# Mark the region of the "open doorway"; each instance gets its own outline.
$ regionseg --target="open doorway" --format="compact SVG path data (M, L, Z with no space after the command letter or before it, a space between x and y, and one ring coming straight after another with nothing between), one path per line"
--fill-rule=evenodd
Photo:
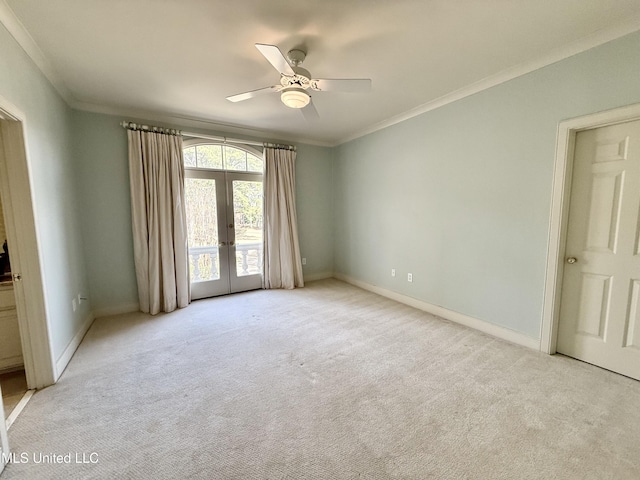
M11 257L9 253L6 228L2 203L0 194L0 242L2 242L2 249L0 253L0 385L5 416L5 421L9 418L28 391L18 321L11 266Z
M8 429L24 406L33 391L28 389L22 349L22 344L18 320L11 263L11 256L9 251L7 230L4 219L4 212L0 194L0 242L2 242L2 249L0 253L0 389L2 393L2 401L4 409L4 419Z
M4 220L11 273L7 280L11 285L5 285L5 292L0 292L11 305L4 305L5 313L15 311L19 344L16 338L11 339L17 352L9 362L18 362L21 354L26 387L30 390L47 386L55 383L55 366L51 352L50 337L47 323L43 282L33 206L24 126L25 117L17 108L0 97L0 198ZM7 429L15 418L17 410L21 409L29 398L29 394L22 396L8 414L7 421L0 421L0 473L8 460L9 447ZM4 405L0 403L0 419L4 420Z
M47 323L41 263L36 230L25 135L25 117L18 109L0 97L0 201L2 205L4 230L6 234L7 246L4 269L1 273L11 273L0 277L6 284L0 284L0 314L3 310L7 316L14 315L7 332L13 332L11 343L12 358L8 359L4 370L15 370L22 364L28 389L43 388L55 382L55 365L51 354L50 337Z

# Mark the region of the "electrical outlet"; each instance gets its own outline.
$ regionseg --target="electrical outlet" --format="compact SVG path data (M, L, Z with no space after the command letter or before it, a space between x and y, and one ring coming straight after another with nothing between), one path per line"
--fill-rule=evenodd
M72 300L72 304L73 312L76 312L77 308L77 302L75 296Z
M394 277L396 276L396 271L395 269L391 269L391 276Z
M408 273L408 274L407 278L408 282L413 282L413 277L412 273Z
M306 257L303 257L302 260L302 265L306 265Z

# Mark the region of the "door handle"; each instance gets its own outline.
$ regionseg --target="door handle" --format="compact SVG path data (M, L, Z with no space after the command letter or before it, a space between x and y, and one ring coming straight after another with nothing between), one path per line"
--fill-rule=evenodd
M217 245L220 247L222 247L226 246L226 243L225 242L221 242Z
M230 241L229 244L229 246L234 246L235 244L235 242L234 241Z
M573 264L577 263L577 258L575 257L568 257L566 261L567 261L568 264Z

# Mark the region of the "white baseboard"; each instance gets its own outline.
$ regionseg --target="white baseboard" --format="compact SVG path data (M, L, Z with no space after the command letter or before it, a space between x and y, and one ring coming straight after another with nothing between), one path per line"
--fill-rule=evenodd
M80 328L56 363L55 380L57 382L66 367L70 361L85 335L91 326L95 318L92 312L89 313Z
M136 303L125 304L107 307L103 308L95 309L93 311L95 318L98 318L135 312L139 311L139 305L136 301Z
M304 281L306 282L310 282L329 278L333 278L334 275L333 272L319 272L321 273L308 274L310 275L305 274L304 277Z
M530 348L536 350L540 350L540 343L539 339L532 338L520 333L485 321L426 302L361 281L340 273L335 273L334 276L337 279L396 301L424 311L453 322L478 330L482 332L509 342Z

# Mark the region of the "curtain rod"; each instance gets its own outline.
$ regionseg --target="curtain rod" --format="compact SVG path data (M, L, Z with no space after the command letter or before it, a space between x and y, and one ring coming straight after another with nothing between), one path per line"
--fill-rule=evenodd
M159 127L154 126L150 126L142 124L138 124L131 122L124 121L119 124L126 129L137 131L144 131L164 134L171 135L182 135L181 131L176 129Z
M180 135L194 138L198 138L216 141L224 143L232 143L280 149L286 149L295 151L296 147L292 145L267 143L268 142L259 142L225 137L213 136L209 135L183 131L175 129L166 128L133 123L133 122L122 121L120 125L126 129L146 131L175 135Z
M282 149L296 150L296 147L292 145L280 144L276 144L264 142L258 142L240 139L231 138L227 137L213 136L209 135L190 132L183 131L182 134L184 136L203 139L212 140L224 143L232 143L256 146L275 148Z

